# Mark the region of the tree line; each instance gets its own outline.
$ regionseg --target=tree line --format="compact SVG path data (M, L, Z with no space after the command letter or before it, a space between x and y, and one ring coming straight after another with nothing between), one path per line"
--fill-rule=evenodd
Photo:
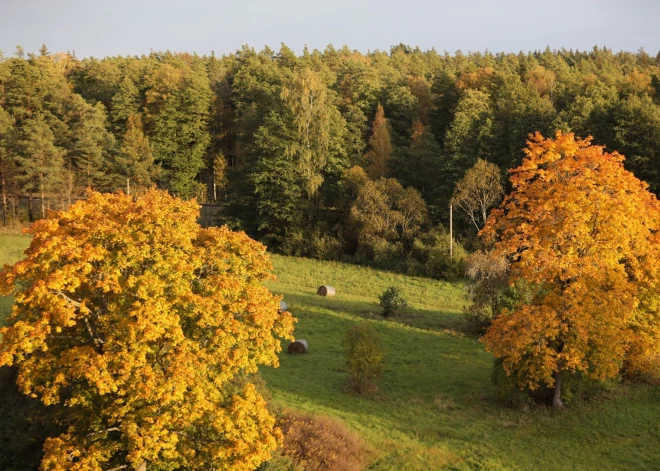
M181 197L219 205L218 223L242 230L280 252L329 259L347 258L432 276L449 276L454 268L446 261L448 206L457 183L479 158L495 164L502 173L521 164L530 132L552 135L558 130L593 137L593 142L626 154L625 166L657 192L660 187L660 56L652 57L642 50L632 53L594 47L592 51L550 50L521 53L443 53L400 45L385 51L363 53L344 47L295 53L283 44L279 51L247 47L223 57L168 52L139 56L78 59L71 53L50 53L45 46L36 54L25 54L22 49L0 61L0 178L3 224L40 217L50 209L66 208L88 189L139 193L154 185ZM477 233L468 217L459 226L470 237ZM29 200L27 215L21 212L20 198Z

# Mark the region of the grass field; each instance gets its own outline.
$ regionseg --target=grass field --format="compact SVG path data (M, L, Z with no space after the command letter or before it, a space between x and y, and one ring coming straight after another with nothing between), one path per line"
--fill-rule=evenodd
M539 470L627 470L660 469L660 389L638 385L623 385L608 397L592 403L575 405L557 413L542 406L525 412L505 409L497 402L491 380L492 358L478 341L457 333L462 323L460 311L464 302L462 285L404 276L355 266L286 257L273 256L278 281L268 282L271 291L281 294L298 320L295 336L309 341L309 354L297 356L281 353L281 368L262 368L262 374L272 392L276 406L338 417L362 436L370 449L371 470ZM369 398L344 392L346 375L342 341L349 327L360 321L371 322L382 336L386 354L379 391ZM379 317L378 295L392 284L399 287L411 306L410 313L393 321ZM28 241L25 237L0 235L0 263L17 259ZM321 283L336 287L337 296L324 298L314 294ZM7 313L9 305L5 299L0 316Z
M19 260L23 257L23 252L29 243L30 239L30 236L21 234L4 234L0 233L0 267L6 264L11 264ZM11 311L12 297L0 297L0 326L3 325L5 317Z

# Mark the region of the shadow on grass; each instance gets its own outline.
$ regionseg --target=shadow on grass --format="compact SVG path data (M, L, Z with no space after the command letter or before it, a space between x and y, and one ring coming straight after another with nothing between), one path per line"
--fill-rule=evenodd
M323 297L313 295L303 288L297 288L274 284L269 287L274 292L284 296L289 308L293 311L296 305L301 305L306 307L326 309L336 312L349 312L354 316L366 319L381 320L402 324L420 329L463 335L466 330L467 325L462 311L444 306L440 304L435 308L431 308L432 300L426 305L422 306L413 304L407 308L405 312L394 316L382 317L382 311L377 299L373 301L370 297L342 293L334 297Z
M354 415L364 422L366 415L371 416L371 420L387 429L410 432L412 426L420 424L420 418L426 416L430 419L429 426L436 429L432 416L450 412L437 401L454 404L457 410L470 408L476 402L492 399L495 395L489 382L492 359L476 341L410 327L393 321L370 320L381 336L385 357L379 391L370 398L344 392L346 374L343 338L351 326L365 319L336 311L309 305L300 306L300 312L296 313L297 299L289 295L291 310L299 319L295 335L308 341L309 353L305 355L280 354L281 364L280 369L264 368L262 373L277 399L279 395L286 395L286 402L293 402L306 409L325 409L337 415Z

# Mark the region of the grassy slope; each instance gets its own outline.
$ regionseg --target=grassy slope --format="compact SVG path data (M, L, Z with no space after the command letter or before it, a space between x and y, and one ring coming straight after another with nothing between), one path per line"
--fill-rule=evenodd
M340 264L273 256L278 280L268 284L274 292L282 294L297 318L296 337L308 340L311 349L307 355L293 357L282 352L280 369L263 368L262 373L271 388L276 404L339 417L363 436L372 449L372 469L386 470L471 469L582 469L586 470L657 469L660 462L660 390L647 387L626 387L609 398L596 403L574 407L557 414L542 407L527 413L503 409L497 404L490 380L492 358L477 341L453 334L452 329L461 324L462 291L460 286ZM365 398L343 392L345 369L341 342L348 327L362 320L373 323L382 335L387 352L380 390L374 397ZM400 286L412 307L410 315L395 321L384 320L378 316L377 296L390 285ZM0 235L0 264L17 260L29 240L24 236ZM336 297L324 298L314 295L319 284L330 284L337 289ZM8 313L9 301L0 299L0 319Z
M461 287L446 283L398 275L354 266L275 256L274 261L278 281L269 284L272 291L282 294L299 321L296 327L296 336L308 340L310 352L302 356L281 355L281 368L263 368L262 373L273 393L276 404L340 417L362 434L375 450L372 469L394 470L459 469L656 469L660 460L660 390L644 387L629 387L597 403L579 406L557 413L541 408L527 413L502 409L495 399L495 392L490 382L492 358L476 340L451 334L451 327L460 324L460 308L463 304ZM341 342L349 326L364 319L373 322L382 335L387 352L380 392L371 399L342 392L346 375ZM413 315L395 323L378 317L378 295L391 284L400 287L413 308ZM336 297L324 298L314 294L320 284L330 284L337 289Z

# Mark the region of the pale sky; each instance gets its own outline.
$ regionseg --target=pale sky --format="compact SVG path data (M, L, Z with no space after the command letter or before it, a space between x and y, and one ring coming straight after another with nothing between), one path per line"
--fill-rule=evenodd
M440 51L467 51L515 52L551 48L590 50L594 45L634 52L642 47L653 57L660 51L660 0L548 0L544 1L496 0L243 0L0 0L0 49L9 57L19 44L28 52L36 52L44 42L51 52L74 50L78 57L149 54L150 50L225 54L233 52L246 44L261 50L265 44L277 51L282 41L299 54L305 45L322 50L330 43L339 48L345 44L360 51L389 50L390 46L401 43Z

